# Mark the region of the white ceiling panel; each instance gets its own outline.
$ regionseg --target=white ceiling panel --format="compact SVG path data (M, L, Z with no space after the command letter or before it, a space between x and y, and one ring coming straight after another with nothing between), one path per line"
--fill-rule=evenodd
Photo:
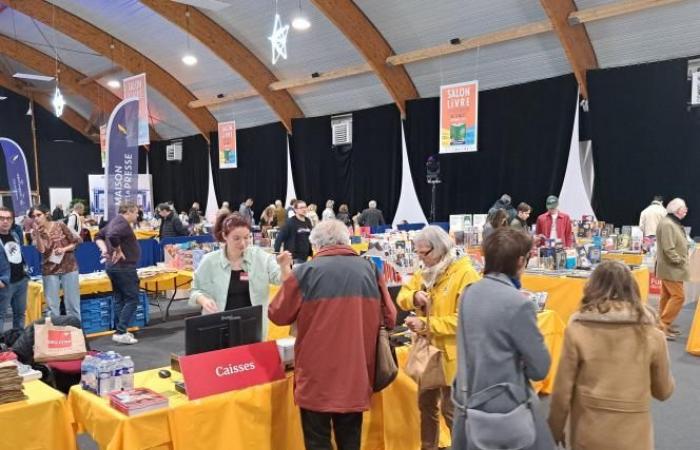
M588 23L586 27L595 50L600 68L635 64L700 54L700 0L686 0L679 3ZM610 3L610 0L576 0L579 10Z
M230 103L213 107L210 109L218 121L226 121L235 120L237 128L245 128L280 121L276 115L261 97L254 97Z
M471 51L410 64L406 67L419 92L422 97L438 96L440 85L479 79L480 91L571 73L571 67L560 45L558 38L553 34L545 34L485 47Z
M546 15L538 0L444 0L436 1L414 0L355 0L355 2L380 31L396 53L401 53L446 43L453 38L471 37L515 26L546 19Z

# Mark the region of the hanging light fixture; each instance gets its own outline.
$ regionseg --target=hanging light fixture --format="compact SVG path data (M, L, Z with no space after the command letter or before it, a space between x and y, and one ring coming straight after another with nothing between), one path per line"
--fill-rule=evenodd
M307 17L302 11L301 4L301 0L299 0L298 7L298 11L296 15L292 20L291 26L296 30L301 31L306 30L310 28L311 24Z
M286 45L288 32L289 28L289 24L283 26L282 23L281 18L277 11L277 0L275 2L275 15L272 35L267 38L271 42L272 48L272 64L275 65L280 56L286 60L287 58L287 49Z
M52 102L54 109L56 117L60 117L62 115L65 104L65 101L63 96L61 93L57 82L54 96Z
M109 79L111 80L107 81L107 86L113 89L118 89L121 85L121 84L118 80L114 79Z
M186 20L186 31L187 47L187 51L185 55L181 59L184 64L188 66L192 66L196 65L198 61L196 57L191 53L190 44L190 16L189 7L187 7L185 12Z

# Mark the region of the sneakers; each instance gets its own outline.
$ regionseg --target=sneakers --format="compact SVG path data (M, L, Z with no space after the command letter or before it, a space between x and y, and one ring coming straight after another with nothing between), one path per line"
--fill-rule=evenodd
M667 341L676 341L677 337L677 335L669 331L665 331L664 333Z
M128 332L127 332L123 334L118 334L116 333L112 335L112 339L113 341L121 344L130 345L136 344L138 341L133 335L132 333Z
M682 334L682 333L678 327L673 325L669 325L667 329L668 333L673 334L677 336Z

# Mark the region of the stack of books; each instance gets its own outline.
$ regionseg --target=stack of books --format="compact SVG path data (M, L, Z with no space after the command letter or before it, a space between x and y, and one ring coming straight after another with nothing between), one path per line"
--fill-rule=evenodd
M120 412L128 416L132 416L143 413L167 407L169 407L168 398L149 389L141 387L132 389L115 392L109 394L110 406Z
M19 375L17 367L13 361L7 361L0 364L0 404L9 403L28 399L23 392L23 378Z

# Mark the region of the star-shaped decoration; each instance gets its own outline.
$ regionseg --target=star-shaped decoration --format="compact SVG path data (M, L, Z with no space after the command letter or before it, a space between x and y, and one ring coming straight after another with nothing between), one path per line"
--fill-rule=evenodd
M65 104L65 101L57 85L56 88L52 103L54 107L56 117L60 117L62 115Z
M272 65L276 64L280 56L286 60L287 58L287 50L286 46L287 36L289 28L288 24L283 26L279 14L275 14L274 25L272 35L268 37L272 46Z

